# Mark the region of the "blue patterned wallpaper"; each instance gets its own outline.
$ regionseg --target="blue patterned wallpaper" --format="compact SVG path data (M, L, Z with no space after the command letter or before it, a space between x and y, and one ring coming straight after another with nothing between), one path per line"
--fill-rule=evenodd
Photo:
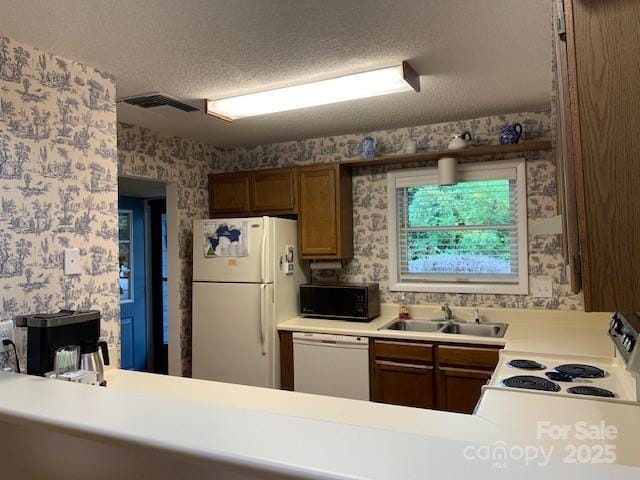
M103 312L102 335L112 345L119 344L119 299L117 277L117 174L115 80L110 74L0 36L0 299L1 303L0 320L10 320L17 314L66 308L97 308ZM65 247L80 248L83 275L65 276L62 269L63 251Z
M191 291L192 269L192 227L193 219L208 218L208 187L207 174L220 169L220 151L215 147L184 138L164 136L141 127L118 123L118 167L120 175L171 182L177 184L178 204L178 233L180 268L179 289L179 301L181 341L181 347L184 375L190 375L191 344Z
M353 179L354 217L354 257L338 275L342 281L380 282L383 302L398 303L401 293L388 290L387 188L386 173L391 167L367 167L355 169ZM545 276L552 277L554 282L553 298L538 298L526 295L407 293L407 299L411 304L440 303L448 302L453 305L495 307L569 309L583 309L581 296L571 293L565 271L559 235L545 235L529 237L529 278ZM524 128L523 139L551 138L552 118L549 112L531 112L485 117L461 121L381 131L368 133L376 139L376 151L378 155L401 154L408 139L416 141L419 149L444 149L452 135L469 130L478 144L498 143L499 130L507 122L520 122ZM238 170L341 161L360 157L360 142L364 134L345 135L225 150L223 155L227 170ZM557 214L554 151L541 151L508 156L503 158L527 158L528 217L531 222ZM434 166L434 162L421 164Z

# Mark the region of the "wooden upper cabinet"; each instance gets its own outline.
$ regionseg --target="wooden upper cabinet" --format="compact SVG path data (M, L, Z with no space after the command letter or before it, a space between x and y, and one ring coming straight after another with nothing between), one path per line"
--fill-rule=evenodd
M638 46L640 42L640 2L628 0L595 1L581 0L565 0L563 4L566 29L567 78L558 79L568 85L568 100L574 165L580 261L586 311L620 311L627 313L640 310L640 223L637 218L640 207L640 175L638 169L640 146L640 88L640 69L638 65Z
M315 166L296 168L283 168L216 174L209 175L209 214L211 218L218 217L278 215L298 215L299 245L300 257L304 259L338 259L353 257L353 231L352 184L351 169L339 164L323 164Z
M261 170L250 172L251 194L250 211L257 213L295 213L297 210L297 169L294 168L284 169Z
M237 216L248 215L250 211L250 184L248 174L241 172L236 173L212 174L208 175L209 199L209 209L210 217L223 216Z
M304 167L299 170L299 246L301 258L310 259L334 259L347 258L353 255L352 197L351 174L350 170L337 164Z
M274 169L215 174L209 175L209 208L210 217L281 215L293 214L297 213L297 168L280 168Z

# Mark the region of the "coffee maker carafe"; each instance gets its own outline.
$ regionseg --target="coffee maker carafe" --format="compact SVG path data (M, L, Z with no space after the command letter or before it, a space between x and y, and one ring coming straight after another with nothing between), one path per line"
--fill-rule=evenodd
M42 376L54 369L54 359L56 350L62 347L73 345L79 346L81 355L80 368L96 371L99 384L105 385L103 365L109 365L108 348L106 342L99 341L100 331L100 312L95 310L84 311L62 310L60 312L49 314L38 314L17 316L15 320L16 327L27 327L27 373L31 375L38 375Z
M104 366L109 364L108 344L104 341L99 341L96 345L87 346L84 352L81 350L80 368L83 370L95 371L97 375L97 380L100 385L106 385L106 382L104 378Z

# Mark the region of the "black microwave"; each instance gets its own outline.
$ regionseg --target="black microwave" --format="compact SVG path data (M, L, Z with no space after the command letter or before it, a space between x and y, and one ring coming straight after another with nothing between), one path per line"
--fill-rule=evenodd
M341 320L367 322L380 315L380 300L379 287L378 283L360 284L352 284L346 283L329 285L325 284L305 284L300 286L300 312L303 317L316 317Z

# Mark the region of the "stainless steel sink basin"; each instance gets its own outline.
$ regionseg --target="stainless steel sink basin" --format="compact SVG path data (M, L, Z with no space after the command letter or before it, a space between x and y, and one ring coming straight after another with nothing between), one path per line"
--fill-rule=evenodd
M489 324L464 323L460 322L451 322L442 328L441 333L487 337L493 337L500 338L504 336L508 325L503 323Z
M396 319L379 330L432 333L440 333L456 335L464 335L499 338L503 337L509 324L502 323L484 324L469 323L461 321L452 320L448 321L442 320L427 320L415 319L409 320Z
M448 323L444 321L430 320L406 320L396 319L390 324L380 329L383 330L406 331L410 332L437 332Z

